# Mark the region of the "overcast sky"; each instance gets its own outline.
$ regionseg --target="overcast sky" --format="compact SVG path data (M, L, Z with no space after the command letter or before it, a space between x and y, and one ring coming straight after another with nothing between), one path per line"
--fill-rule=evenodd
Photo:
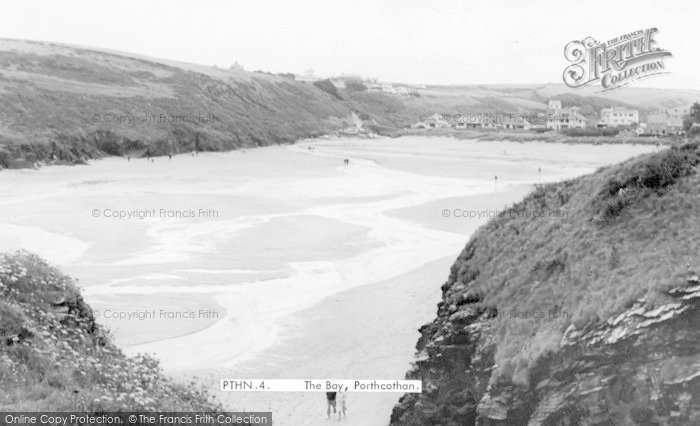
M570 41L590 36L602 41L639 29L658 27L657 44L674 54L666 63L671 74L632 83L638 87L683 88L700 89L700 64L698 40L700 0L607 0L603 1L435 0L279 0L155 0L104 1L100 0L3 0L0 12L0 37L58 42L98 47L196 63L226 67L237 61L247 69L299 73L312 68L317 75L355 73L388 81L442 84L497 84L562 82L562 73L567 63L563 56L563 47Z

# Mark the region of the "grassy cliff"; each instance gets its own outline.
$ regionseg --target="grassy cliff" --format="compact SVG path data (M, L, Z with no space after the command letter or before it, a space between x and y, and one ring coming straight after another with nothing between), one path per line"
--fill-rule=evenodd
M57 163L73 163L106 155L161 155L195 150L214 151L292 142L300 138L318 136L352 124L351 111L368 116L371 109L388 113L394 108L403 106L382 93L368 93L358 96L333 95L311 83L299 82L284 76L223 69L47 43L0 40L0 168L25 167L36 162ZM378 128L399 126L401 117L375 116L370 122Z
M475 233L453 265L434 321L422 327L417 360L408 377L424 380L424 394L404 396L393 412L392 425L440 425L490 424L501 425L700 424L700 284L700 224L697 219L700 208L700 147L697 142L632 159L581 178L542 186Z
M12 255L0 253L0 411L120 411L124 410L199 411L212 411L220 408L206 392L192 384L176 383L162 375L156 360L146 356L127 357L112 343L108 334L95 321L90 307L84 302L72 280L33 255L22 252Z

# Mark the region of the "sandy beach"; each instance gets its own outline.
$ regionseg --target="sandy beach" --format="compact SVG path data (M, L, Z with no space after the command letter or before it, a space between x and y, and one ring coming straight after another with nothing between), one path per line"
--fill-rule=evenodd
M284 337L273 348L254 360L239 364L234 371L238 378L264 378L281 379L312 378L354 378L403 379L413 357L418 326L431 320L440 297L440 287L447 277L454 257L444 257L402 275L377 283L352 289L332 296L311 308L293 314L283 321ZM243 409L273 411L275 424L292 425L317 425L328 424L325 415L325 393L226 393L221 398L229 406ZM347 396L348 416L340 421L333 417L333 422L351 425L386 425L393 406L402 394L393 393L352 393ZM231 370L216 371L207 382L212 387L218 386L218 380L231 374ZM408 321L414 321L414 325L406 326Z
M358 139L310 140L291 145L243 151L157 158L155 162L114 158L91 162L89 166L51 167L39 170L3 171L0 175L0 251L23 249L36 252L78 279L86 299L100 314L99 321L113 330L116 342L128 353L154 352L167 372L179 376L197 375L217 393L219 378L334 378L401 379L408 368L420 325L431 319L450 265L472 233L490 214L520 199L536 184L574 177L656 148L647 146L557 144L459 141L447 138L406 137L398 139ZM232 408L274 412L276 425L325 424L324 394L255 394L219 394ZM350 394L347 425L386 424L399 394Z

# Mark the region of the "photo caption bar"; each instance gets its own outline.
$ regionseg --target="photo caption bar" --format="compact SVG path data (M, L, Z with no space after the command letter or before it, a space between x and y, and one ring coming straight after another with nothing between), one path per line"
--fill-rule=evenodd
M408 393L422 393L422 380L387 380L365 379L361 380L353 379L222 379L220 383L220 390L224 392L340 392L385 392Z

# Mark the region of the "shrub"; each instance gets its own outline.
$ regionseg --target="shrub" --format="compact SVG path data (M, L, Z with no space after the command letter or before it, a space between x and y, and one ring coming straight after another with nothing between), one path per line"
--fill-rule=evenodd
M361 81L357 80L350 80L345 83L345 86L347 90L351 91L360 92L365 91L367 90L367 86L362 83Z
M594 137L607 136L605 137L615 136L619 134L619 129L615 128L594 129L590 128L586 128L582 129L566 129L561 132L567 136L582 137Z
M646 160L627 167L622 167L622 172L611 178L606 182L599 196L602 206L600 210L604 219L610 219L619 215L626 207L651 194L662 195L668 187L676 183L678 179L695 173L695 168L700 161L700 157L691 145L678 148L672 148L663 153L652 156Z

